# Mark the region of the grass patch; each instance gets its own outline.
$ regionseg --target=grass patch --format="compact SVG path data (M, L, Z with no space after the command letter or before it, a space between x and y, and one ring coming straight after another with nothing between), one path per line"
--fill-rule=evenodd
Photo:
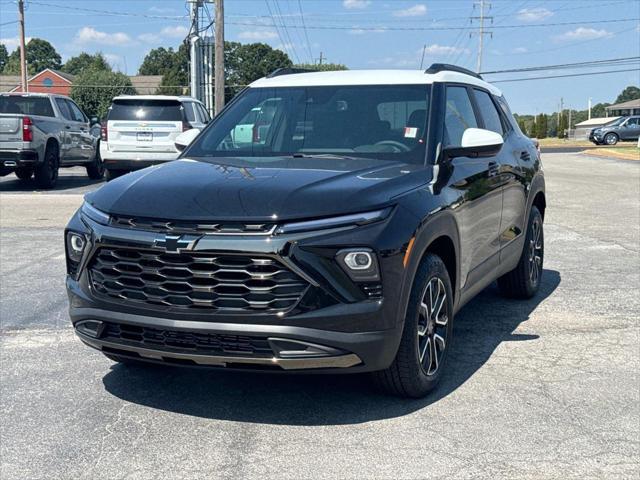
M606 157L640 161L640 149L635 146L619 146L613 147L590 149L586 150L582 153L586 154Z

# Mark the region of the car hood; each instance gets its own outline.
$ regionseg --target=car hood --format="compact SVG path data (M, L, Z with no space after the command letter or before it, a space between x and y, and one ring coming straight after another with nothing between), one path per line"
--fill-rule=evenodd
M279 220L313 218L365 211L388 205L396 196L431 181L431 168L397 162L337 157L328 158L312 157L299 158L283 157L248 158L231 158L183 159L148 168L120 177L87 196L86 200L95 207L107 213L126 216L175 220Z

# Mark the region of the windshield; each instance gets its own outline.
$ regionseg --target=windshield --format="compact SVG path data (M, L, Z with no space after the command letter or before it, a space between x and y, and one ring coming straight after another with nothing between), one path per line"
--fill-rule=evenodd
M0 96L0 113L11 114L16 114L33 115L53 117L55 116L49 97L24 96L10 95Z
M418 164L424 164L426 120L429 102L429 85L384 85L380 86L344 86L257 88L248 89L197 139L186 154L192 157L251 157L290 156L363 157L382 160L394 160Z
M167 121L182 121L183 118L181 102L173 100L146 100L132 99L130 100L115 100L108 113L108 120L129 120L134 121L138 120Z
M621 124L627 118L623 117L619 117L618 119L612 121L605 124L605 126L617 126Z

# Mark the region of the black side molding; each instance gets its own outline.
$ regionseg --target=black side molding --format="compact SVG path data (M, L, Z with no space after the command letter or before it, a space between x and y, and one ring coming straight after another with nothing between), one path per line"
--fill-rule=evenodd
M460 73L472 76L479 79L482 79L481 75L465 68L450 64L438 63L434 63L424 72L428 74L433 74L438 73L442 71L451 71Z

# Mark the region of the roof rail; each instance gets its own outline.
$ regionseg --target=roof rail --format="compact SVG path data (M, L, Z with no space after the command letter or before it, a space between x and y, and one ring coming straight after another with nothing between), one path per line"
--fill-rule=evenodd
M300 68L290 67L284 68L279 68L275 70L266 76L266 78L270 78L285 75L316 72L316 70L312 70Z
M465 68L450 64L438 63L434 63L424 72L428 74L433 74L438 73L442 71L451 71L460 73L472 76L479 79L482 79L481 75Z

